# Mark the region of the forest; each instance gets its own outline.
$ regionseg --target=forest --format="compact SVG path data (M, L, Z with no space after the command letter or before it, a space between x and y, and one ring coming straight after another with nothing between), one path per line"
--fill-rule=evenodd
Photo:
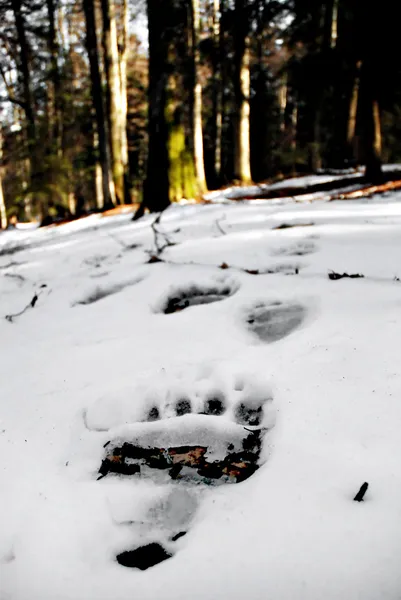
M205 192L233 184L259 183L293 175L365 167L365 180L374 183L383 181L382 164L401 160L400 63L398 57L396 3L383 0L380 11L357 0L148 0L146 5L136 0L0 0L0 198L1 226L34 220L44 225L125 204L136 204L136 218L146 211L161 211L172 202L188 199L201 200ZM148 43L141 42L137 34L139 20L146 22Z

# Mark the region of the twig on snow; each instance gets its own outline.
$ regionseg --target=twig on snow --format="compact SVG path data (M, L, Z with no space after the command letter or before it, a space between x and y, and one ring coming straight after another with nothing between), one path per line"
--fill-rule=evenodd
M156 218L152 223L151 226L154 236L155 251L150 253L151 255L149 262L158 262L159 257L165 249L165 248L176 245L176 244L169 239L168 235L164 232L159 230L156 226L160 224L161 218L166 209L162 210Z
M338 280L344 278L353 278L351 279L360 278L364 278L364 276L365 275L356 273L357 274L349 274L345 272L341 274L333 271L330 271L328 274L329 279L332 280Z
M6 315L4 318L10 322L14 322L14 319L20 316L25 313L25 312L31 308L34 308L42 292L40 290L39 292L35 293L32 299L31 300L20 312L12 314ZM47 284L43 284L39 287L42 289L47 287Z
M356 496L354 497L354 501L358 501L359 502L363 501L364 496L368 488L368 483L366 482L362 484L362 485Z
M217 220L215 222L216 226L221 233L223 235L227 235L227 232L221 227L220 223L224 218L224 216L219 219L215 219Z

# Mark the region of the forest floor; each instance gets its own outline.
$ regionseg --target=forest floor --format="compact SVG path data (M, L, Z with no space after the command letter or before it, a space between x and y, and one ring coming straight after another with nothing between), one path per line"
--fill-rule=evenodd
M133 223L130 213L106 217L96 215L55 228L6 231L0 235L0 487L0 600L243 600L399 599L401 590L401 360L401 191L359 200L297 202L290 198L175 206L165 211L158 222L150 214ZM362 502L353 499L366 481L369 485Z

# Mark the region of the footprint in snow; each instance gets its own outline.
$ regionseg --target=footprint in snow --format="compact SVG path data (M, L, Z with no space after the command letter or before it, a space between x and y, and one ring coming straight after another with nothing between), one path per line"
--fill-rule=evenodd
M262 465L263 444L267 434L274 424L274 414L272 394L266 386L256 389L254 383L238 377L227 391L216 387L201 394L178 392L169 395L164 403L147 404L142 420L117 427L109 431L109 439L105 445L97 479L108 477L127 479L155 484L169 491L163 499L150 509L148 519L157 526L158 534L144 543L119 553L116 557L117 562L124 566L145 570L173 556L178 541L187 533L189 525L197 509L199 494L212 486L240 483L251 477Z
M172 314L193 306L212 303L221 301L233 295L238 289L238 285L235 281L221 279L223 280L216 280L215 283L208 285L194 284L174 289L163 299L157 308L155 312L161 312L165 314Z
M249 330L257 336L261 341L270 343L278 341L286 337L302 325L307 315L307 310L305 306L299 303L293 302L287 302L275 301L268 303L262 303L255 305L253 309L248 313L247 322Z
M314 242L309 240L300 241L288 246L284 246L273 251L272 254L275 256L303 256L311 254L317 251L317 246Z

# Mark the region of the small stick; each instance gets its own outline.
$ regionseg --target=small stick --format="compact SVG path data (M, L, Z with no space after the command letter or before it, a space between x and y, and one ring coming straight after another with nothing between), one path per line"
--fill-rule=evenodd
M368 483L366 482L362 484L362 485L356 496L354 497L354 501L360 502L363 501L364 496L368 488Z

